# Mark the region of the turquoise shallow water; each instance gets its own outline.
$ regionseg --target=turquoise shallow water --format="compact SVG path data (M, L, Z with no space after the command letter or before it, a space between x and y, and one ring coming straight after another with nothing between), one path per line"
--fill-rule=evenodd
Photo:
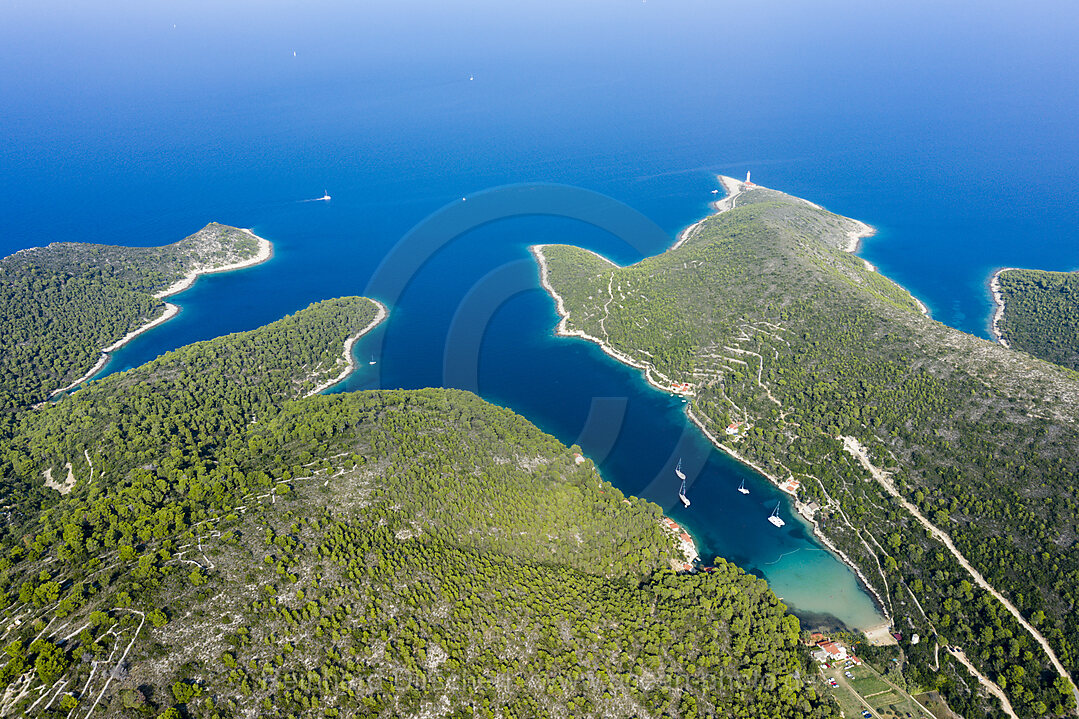
M122 349L106 372L135 366L181 344L265 324L321 298L370 292L391 304L391 319L356 347L363 364L342 388L460 386L514 409L568 443L578 442L619 488L654 499L692 530L707 557L719 553L764 576L805 618L829 615L857 627L873 622L876 611L849 571L812 541L784 503L788 524L779 532L763 521L779 494L754 473L712 450L682 416L682 406L585 342L554 338L555 310L539 287L527 245L548 242L580 243L623 263L663 250L681 228L705 214L717 173L740 175L750 168L756 181L812 200L879 228L861 253L924 300L939 320L984 336L990 305L984 283L995 266L1079 267L1079 211L1071 185L1079 170L1078 98L1071 85L1079 54L1070 36L1079 15L1074 4L1046 2L1035 12L1003 3L982 3L976 16L924 1L877 9L855 2L743 4L721 8L703 0L435 4L407 0L383 7L332 2L301 8L282 3L113 4L84 10L47 2L0 7L0 99L1 254L59 239L151 245L175 241L213 220L251 228L276 244L272 261L246 271L205 277L177 298L182 314ZM411 245L393 271L378 269L408 233L441 210L513 183L556 183L613 198L607 206L591 195L548 216L514 192L496 193L487 207L502 218L483 220L458 207L438 229L450 242L439 250ZM693 507L678 508L671 471L679 456L691 471ZM648 221L617 224L627 207ZM328 190L332 202L302 202ZM750 496L733 490L745 476Z

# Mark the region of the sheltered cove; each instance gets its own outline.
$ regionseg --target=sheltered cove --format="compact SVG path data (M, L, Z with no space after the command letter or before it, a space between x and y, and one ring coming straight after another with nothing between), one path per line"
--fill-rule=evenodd
M794 507L800 519L809 526L816 540L853 572L858 577L859 583L873 598L883 617L882 621L864 629L873 642L882 645L896 643L888 630L893 621L883 599L856 564L830 540L823 534L810 509L797 498L797 480L791 485L778 478L717 439L694 413L691 406L687 404L684 412L714 447L768 479L776 487L793 498ZM550 272L543 245L535 245L528 248L538 262L540 283L555 302L559 319L555 332L558 336L582 338L597 344L605 354L629 366L642 370L646 381L656 389L670 393L693 395L691 386L685 385L686 391L678 392L675 388L680 385L648 363L636 359L616 349L604 340L578 329L569 328L569 313L564 301L550 282ZM737 197L748 187L757 187L731 177L719 175L718 179L727 194L709 205L715 211L682 230L667 251L675 250L690 239L708 219L733 209L737 204ZM849 253L857 252L863 238L875 234L875 229L861 221L855 221L858 228L847 235L848 241L842 250ZM609 259L589 250L583 250L614 267L618 266ZM929 316L928 307L912 296L924 316ZM818 205L802 198L794 198L817 209L823 209ZM865 260L866 270L876 272L876 268Z

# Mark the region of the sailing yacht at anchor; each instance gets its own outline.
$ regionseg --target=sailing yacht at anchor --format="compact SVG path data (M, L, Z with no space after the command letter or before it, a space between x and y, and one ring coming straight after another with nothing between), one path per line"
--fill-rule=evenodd
M686 496L686 476L682 469L682 460L680 458L675 469L676 476L681 480L681 485L679 491L679 498L685 507L690 507L690 501Z
M768 521L777 527L781 527L785 525L785 521L779 517L779 509L782 502L777 502L777 504L771 515L768 517Z
M739 487L738 486L738 491L743 494L745 495L750 493L750 490L746 489L745 486L745 482L744 478L743 478Z

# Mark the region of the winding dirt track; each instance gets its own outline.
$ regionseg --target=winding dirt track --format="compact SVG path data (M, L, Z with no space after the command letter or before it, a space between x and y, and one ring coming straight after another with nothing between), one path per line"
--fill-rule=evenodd
M948 650L950 654L966 667L971 674L977 677L979 681L986 689L1000 700L1006 714L1013 719L1019 719L1015 712L1007 697L998 685L992 682L973 666L962 650L952 646Z
M862 465L885 490L899 501L907 511L919 521L929 534L943 543L960 564L971 576L977 585L989 593L996 599L1014 616L1017 621L1036 641L1050 660L1056 672L1069 683L1076 700L1075 714L1079 715L1079 690L1047 641L1036 628L1031 625L1011 602L992 586L987 581L970 563L955 546L949 535L944 532L927 520L917 507L907 500L895 487L888 474L871 463L864 448L855 438L843 436L842 440L846 451L856 458Z

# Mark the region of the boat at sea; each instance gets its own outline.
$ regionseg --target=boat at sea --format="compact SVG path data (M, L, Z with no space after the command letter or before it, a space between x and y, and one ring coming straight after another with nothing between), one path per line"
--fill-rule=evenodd
M331 197L326 190L324 190L324 194L325 195L320 198L317 199L320 201L330 201Z
M675 473L678 478L684 481L686 480L686 476L682 470L682 461L680 458L675 469Z
M746 488L745 487L745 482L744 478L743 478L739 487L738 486L738 491L743 494L749 494L750 492L751 491Z
M691 504L685 493L686 491L686 483L684 479L683 479L679 493L679 498L683 505L688 508Z
M778 502L772 513L768 518L768 521L777 527L782 527L785 525L785 521L779 517L779 509L781 504L782 503Z
M376 363L376 361L373 355L372 355L369 362L369 365L375 365Z

